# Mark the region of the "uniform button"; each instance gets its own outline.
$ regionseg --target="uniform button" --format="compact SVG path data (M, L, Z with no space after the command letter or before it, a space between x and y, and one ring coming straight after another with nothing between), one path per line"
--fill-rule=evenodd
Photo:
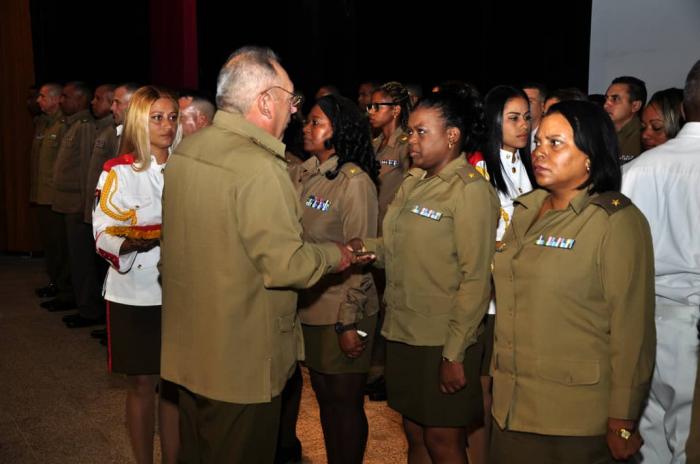
M138 209L141 207L139 205L135 205L135 208ZM512 281L512 278L511 279Z
M136 268L141 269L142 267L142 265L140 264L136 266L138 267Z

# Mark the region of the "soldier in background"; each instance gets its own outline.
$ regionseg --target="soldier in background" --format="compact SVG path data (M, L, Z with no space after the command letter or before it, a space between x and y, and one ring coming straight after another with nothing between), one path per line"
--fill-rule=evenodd
M35 204L42 243L45 255L49 285L34 290L40 298L55 297L55 299L41 303L44 308L69 309L74 306L68 266L67 250L65 246L65 229L62 217L51 209L53 194L53 171L58 149L66 128L66 121L60 106L62 86L56 83L46 83L40 87L37 102L47 119L45 128L36 131L32 151L33 166L30 196L30 201Z

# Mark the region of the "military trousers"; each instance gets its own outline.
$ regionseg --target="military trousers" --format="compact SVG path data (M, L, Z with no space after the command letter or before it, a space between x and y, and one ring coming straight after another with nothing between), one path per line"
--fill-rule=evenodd
M274 460L279 429L281 398L278 394L269 403L247 404L238 404L214 400L197 394L180 386L179 396L180 432L181 445L178 460L178 464L224 464L235 463L258 464L270 464Z
M73 301L74 297L71 282L70 267L65 225L63 215L53 211L50 205L37 205L36 208L38 223L40 228L40 235L45 256L46 266L46 270L50 281L55 285L58 290L57 299L64 301Z
M98 271L97 258L92 230L92 226L84 222L82 213L64 214L65 225L70 261L70 268L75 296L79 314L86 319L97 319L104 318L105 314L104 302L101 296L101 288L99 280L100 271Z

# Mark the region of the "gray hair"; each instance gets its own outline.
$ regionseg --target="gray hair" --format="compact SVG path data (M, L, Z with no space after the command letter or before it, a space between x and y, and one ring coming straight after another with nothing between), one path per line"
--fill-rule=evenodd
M50 82L42 85L41 87L46 87L48 92L48 95L53 97L60 96L62 92L63 86L57 83Z
M220 71L217 81L216 105L220 109L226 111L234 110L246 114L259 94L275 83L278 77L274 64L279 62L279 58L269 47L247 46L234 51Z

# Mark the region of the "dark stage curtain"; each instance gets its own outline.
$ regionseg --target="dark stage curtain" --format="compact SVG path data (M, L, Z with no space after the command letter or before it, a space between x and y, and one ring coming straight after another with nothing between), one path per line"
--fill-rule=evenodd
M34 69L29 7L28 0L0 1L0 75L0 95L2 99L0 106L0 251L7 252L33 251L39 249L36 222L29 205L29 154L33 131L32 120L26 108L26 100L29 86L34 83Z
M197 8L197 0L150 0L151 76L153 83L177 89L181 88L198 89L197 20L196 14Z

